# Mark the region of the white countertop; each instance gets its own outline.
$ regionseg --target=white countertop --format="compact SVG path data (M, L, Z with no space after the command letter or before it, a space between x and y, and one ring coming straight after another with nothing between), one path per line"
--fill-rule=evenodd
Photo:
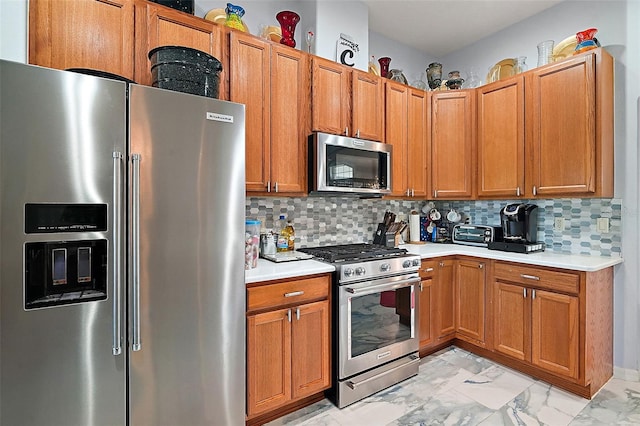
M583 255L571 255L547 251L538 253L524 254L491 250L483 247L477 247L454 244L441 244L427 243L422 245L410 244L400 245L411 253L420 255L422 259L455 255L463 255L535 265L589 272L593 272L622 263L624 258L616 256L611 257ZM334 272L335 268L329 264L313 260L306 260L276 263L260 258L257 268L245 271L245 283L251 283L299 277L309 275Z
M623 262L623 258L618 256L608 257L602 256L580 255L573 255L547 251L535 253L525 254L492 250L482 247L468 246L456 244L441 244L427 243L422 245L410 244L400 245L411 253L420 255L422 259L437 257L455 255L465 255L490 259L522 263L539 266L543 266L589 272L597 271Z
M304 260L276 263L260 258L256 268L249 270L245 270L245 283L251 283L304 276L322 273L331 273L336 270L332 265L314 260Z

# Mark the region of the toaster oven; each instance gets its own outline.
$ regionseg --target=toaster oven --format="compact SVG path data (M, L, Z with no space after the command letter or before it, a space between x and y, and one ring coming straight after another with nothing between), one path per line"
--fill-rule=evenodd
M453 227L452 238L453 243L466 245L487 247L489 242L502 241L502 228L498 226L463 224L458 224Z

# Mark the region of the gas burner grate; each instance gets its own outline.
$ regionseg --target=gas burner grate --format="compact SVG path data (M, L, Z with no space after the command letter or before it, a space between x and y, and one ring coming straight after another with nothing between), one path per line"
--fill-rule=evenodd
M362 260L386 258L401 256L406 254L408 250L392 247L363 243L357 244L350 244L330 246L301 248L297 250L310 254L318 259L333 263Z

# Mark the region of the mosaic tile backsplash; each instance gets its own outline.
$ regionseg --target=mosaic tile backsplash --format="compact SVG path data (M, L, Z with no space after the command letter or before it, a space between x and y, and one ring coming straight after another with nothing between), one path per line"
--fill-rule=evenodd
M516 202L535 203L538 207L538 240L545 243L548 251L576 254L621 256L621 216L622 202L618 199L559 199L539 200L459 201L437 201L434 206L445 214L451 209L455 209L471 224L500 225L499 210L506 204ZM263 228L276 228L279 215L284 214L292 221L296 234L296 247L354 243L372 241L374 232L387 210L397 213L399 219L406 220L412 209L420 212L427 202L417 201L374 199L362 199L346 197L266 198L246 197L246 217L263 221ZM596 232L596 220L600 217L609 218L609 233ZM554 231L554 220L557 216L565 219L565 231Z

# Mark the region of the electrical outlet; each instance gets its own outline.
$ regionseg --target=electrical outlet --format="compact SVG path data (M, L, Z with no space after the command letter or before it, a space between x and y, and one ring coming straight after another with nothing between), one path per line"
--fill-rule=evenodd
M565 219L562 217L558 217L554 218L554 230L557 231L564 231L565 229Z
M597 218L596 227L597 232L602 233L608 233L609 231L609 218L605 218L601 217Z

